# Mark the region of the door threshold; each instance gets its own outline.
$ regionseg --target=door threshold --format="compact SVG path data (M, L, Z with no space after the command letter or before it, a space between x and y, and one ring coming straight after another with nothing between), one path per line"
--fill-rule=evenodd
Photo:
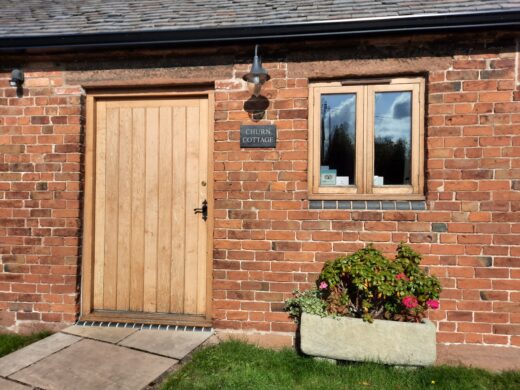
M127 323L149 325L164 325L188 327L212 327L212 321L207 319L204 315L189 315L179 314L157 313L127 312L102 310L97 310L85 315L81 315L79 321L84 322L123 323Z
M181 325L168 325L150 324L146 324L130 322L108 322L90 321L86 321L78 320L75 324L75 326L80 327L93 327L116 328L124 329L147 330L177 331L190 332L212 332L214 331L212 327L193 326Z

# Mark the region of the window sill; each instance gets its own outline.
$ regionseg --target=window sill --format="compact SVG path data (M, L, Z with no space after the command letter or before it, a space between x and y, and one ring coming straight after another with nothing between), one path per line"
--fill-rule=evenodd
M309 200L332 200L336 201L340 200L353 201L387 201L385 200L394 201L425 201L426 198L425 195L419 194L410 194L412 193L404 194L337 194L339 193L331 194L333 193L326 194L314 193L309 195Z
M403 211L408 210L417 211L426 210L426 202L422 200L353 200L309 200L309 209L326 209L333 210L337 209L344 210L396 210Z

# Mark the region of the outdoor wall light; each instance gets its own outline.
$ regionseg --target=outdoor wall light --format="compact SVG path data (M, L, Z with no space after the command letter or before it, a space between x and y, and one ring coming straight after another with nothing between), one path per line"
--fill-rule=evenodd
M9 82L9 83L12 87L21 88L24 82L24 75L23 71L18 69L14 69L11 73L11 78Z
M254 88L252 92L254 96L259 96L261 88L264 83L270 79L268 72L262 66L261 58L258 54L258 45L255 45L255 53L253 63L250 72L243 76L243 79L249 83L253 84Z

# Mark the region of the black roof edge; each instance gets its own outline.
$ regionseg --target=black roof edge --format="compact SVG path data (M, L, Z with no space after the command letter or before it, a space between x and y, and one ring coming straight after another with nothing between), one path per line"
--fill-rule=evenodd
M367 36L383 34L438 33L485 29L512 29L520 27L520 9L443 14L433 14L376 18L311 22L288 24L206 28L197 29L151 30L136 32L127 32L32 36L0 37L0 52L47 52L103 49L114 49L167 46L198 46L212 44L230 44L244 42L269 42L283 40L310 39Z

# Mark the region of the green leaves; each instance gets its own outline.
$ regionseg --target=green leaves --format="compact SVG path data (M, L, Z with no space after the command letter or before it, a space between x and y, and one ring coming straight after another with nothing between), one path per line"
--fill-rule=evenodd
M318 315L323 317L327 315L326 306L326 302L323 298L319 290L315 289L311 289L303 292L297 290L293 291L294 297L286 300L284 310L288 312L290 317L298 324L302 313L303 312Z
M361 318L371 322L375 319L387 319L403 321L420 321L428 307L427 301L438 299L441 288L437 277L427 275L419 266L422 257L408 246L402 243L398 246L395 260L389 260L379 251L374 248L371 244L349 256L345 256L326 262L316 282L317 289L304 292L295 292L295 297L286 301L286 309L290 314L297 321L302 311L323 316L328 315L337 315ZM405 297L411 297L417 300L417 305L413 307L407 306L402 302ZM327 286L323 290L320 286Z

